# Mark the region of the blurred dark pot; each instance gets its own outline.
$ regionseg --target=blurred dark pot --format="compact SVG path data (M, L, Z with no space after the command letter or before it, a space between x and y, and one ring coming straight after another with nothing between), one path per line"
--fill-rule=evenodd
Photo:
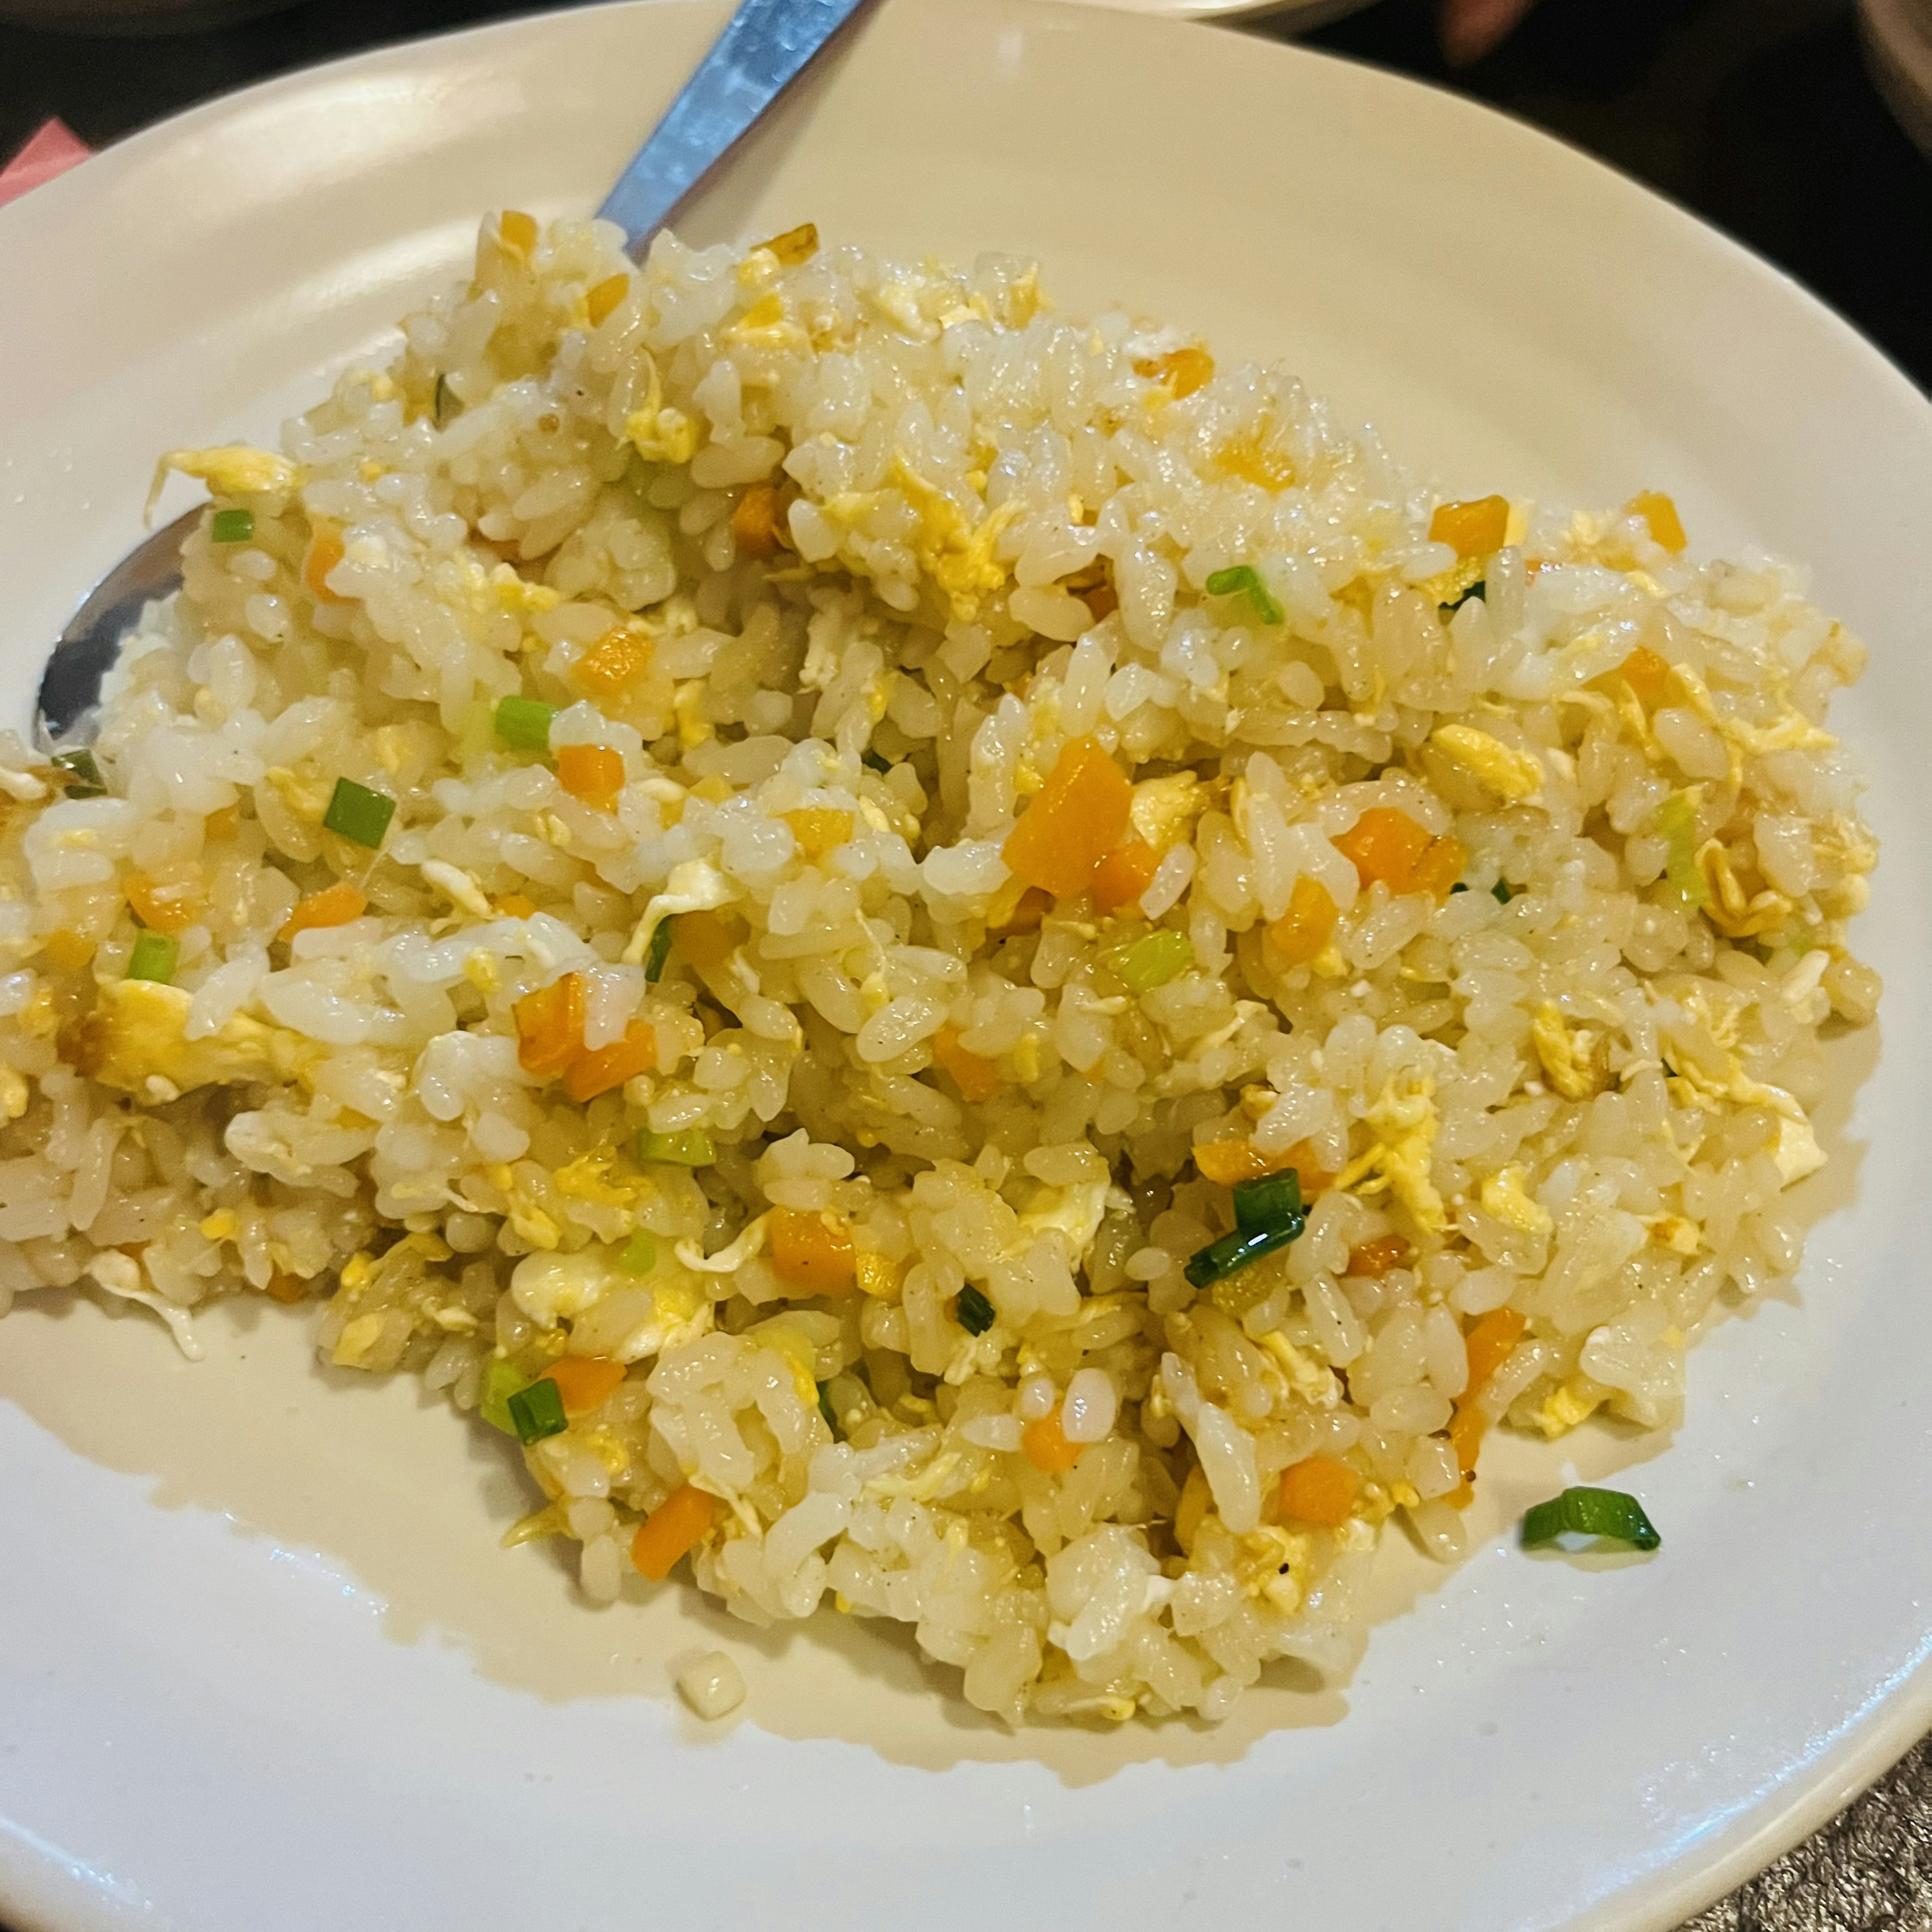
M292 0L0 0L0 22L64 33L104 36L150 35L194 31L261 16L292 4Z

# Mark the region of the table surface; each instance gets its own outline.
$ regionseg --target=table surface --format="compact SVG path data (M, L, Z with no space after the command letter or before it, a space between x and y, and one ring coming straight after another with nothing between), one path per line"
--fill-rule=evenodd
M1433 0L1381 0L1381 4L1308 36L1310 43L1450 86L1539 125L1658 188L1793 274L1882 346L1924 388L1932 386L1932 170L1887 114L1863 68L1852 0L1547 0L1504 46L1469 69L1449 70L1436 45ZM104 39L0 26L0 160L56 115L97 146L213 94L346 52L533 10L524 0L307 0L266 16L161 38ZM1694 1922L1684 1932L1922 1932L1932 1925L1932 1740L1928 1740L1835 1822Z

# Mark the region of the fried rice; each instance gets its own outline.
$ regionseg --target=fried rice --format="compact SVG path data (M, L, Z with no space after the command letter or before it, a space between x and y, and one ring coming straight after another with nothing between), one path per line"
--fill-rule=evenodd
M1864 654L1782 562L1696 562L1667 496L1590 514L1494 496L1445 502L1276 370L1220 368L1192 338L1121 314L1060 318L1024 262L893 263L800 230L746 252L658 238L638 269L608 225L488 220L471 278L407 319L387 367L350 371L268 452L236 446L169 454L213 499L184 550L184 589L148 612L110 685L91 750L0 749L0 1302L74 1282L154 1310L194 1353L202 1312L237 1294L289 1303L338 1368L408 1376L523 1444L532 1511L505 1539L568 1538L590 1605L693 1581L753 1624L839 1611L905 1622L974 1705L1010 1720L1225 1714L1273 1659L1345 1672L1361 1644L1360 1585L1390 1519L1451 1561L1492 1426L1554 1438L1600 1413L1650 1430L1679 1419L1686 1350L1721 1310L1796 1269L1826 1033L1873 1018L1879 985L1845 942L1877 854L1825 713Z

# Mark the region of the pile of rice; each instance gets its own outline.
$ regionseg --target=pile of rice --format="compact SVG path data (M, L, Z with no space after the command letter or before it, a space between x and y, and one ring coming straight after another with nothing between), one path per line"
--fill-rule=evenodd
M1606 513L1439 502L1280 372L1216 369L1198 344L1122 314L1060 320L1019 261L909 266L794 233L745 254L659 238L637 270L608 226L488 221L471 280L410 317L387 370L352 371L269 452L176 452L232 518L188 539L184 589L131 639L99 722L97 788L10 740L0 764L0 1298L83 1280L154 1310L193 1351L192 1313L238 1292L315 1304L325 1360L418 1377L472 1418L566 1356L592 1359L595 1402L526 1448L534 1513L512 1534L572 1538L590 1604L648 1591L632 1562L638 1526L676 1495L696 1583L754 1624L837 1611L904 1620L978 1706L1010 1719L1225 1713L1274 1658L1346 1671L1360 1646L1359 1586L1391 1515L1445 1561L1464 1549L1462 1443L1495 1421L1553 1437L1599 1411L1653 1429L1678 1419L1685 1352L1718 1309L1796 1268L1802 1233L1784 1190L1822 1161L1810 1124L1826 1030L1874 1017L1877 979L1845 946L1876 854L1824 714L1864 654L1782 563L1694 563L1666 498ZM1138 901L1031 890L1005 852L1072 746L1131 781ZM1300 1239L1203 1289L1183 1270L1232 1224L1230 1181L1293 1164L1312 1202ZM526 996L574 977L581 1053L640 1041L646 1064L584 1101L532 1059ZM1460 876L1400 891L1344 856L1366 812L1399 812ZM323 825L344 777L397 801L379 853ZM362 915L278 938L297 902L346 880L367 898ZM559 782L566 747L619 754L621 789L586 800ZM506 744L494 721L506 694L556 706L546 750ZM171 983L125 976L142 920L174 937ZM1340 916L1304 964L1286 956L1312 881ZM1468 1333L1501 1310L1505 1353L1471 1389ZM1127 954L1157 928L1166 976L1135 972ZM1311 1466L1334 1508L1291 1509ZM780 1226L820 1261L781 1270Z

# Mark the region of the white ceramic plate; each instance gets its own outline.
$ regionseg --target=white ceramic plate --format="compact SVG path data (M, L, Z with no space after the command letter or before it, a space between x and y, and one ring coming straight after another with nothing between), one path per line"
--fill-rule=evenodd
M1008 1735L974 1714L889 1634L836 1617L767 1640L668 1589L593 1615L542 1549L500 1554L494 1538L523 1505L507 1455L403 1386L329 1387L295 1317L261 1305L202 1322L210 1359L190 1367L149 1320L50 1296L0 1322L0 1906L24 1928L513 1932L634 1924L1210 1927L1247 1922L1469 1932L1672 1924L1820 1820L1932 1719L1925 1658L1932 1545L1923 1534L1932 1309L1926 1289L1928 854L1918 771L1932 734L1915 561L1932 522L1932 410L1871 349L1777 274L1631 184L1506 119L1367 69L1192 27L1001 0L890 0L852 51L773 124L692 224L704 236L767 234L814 218L827 235L911 254L1030 250L1069 309L1121 302L1207 329L1225 352L1278 354L1448 488L1612 502L1649 483L1673 487L1700 548L1765 544L1816 560L1820 594L1875 646L1871 674L1842 718L1868 763L1886 856L1862 940L1892 984L1881 1028L1835 1050L1841 1104L1800 1288L1724 1325L1694 1358L1688 1423L1670 1444L1512 1445L1484 1487L1481 1553L1449 1574L1390 1543L1387 1615L1354 1682L1326 1693L1276 1686L1228 1726ZM589 206L718 24L715 0L669 0L518 22L297 76L187 115L0 212L0 677L23 721L46 638L134 533L155 452L274 428L466 254L479 208ZM1655 1561L1598 1568L1522 1556L1502 1532L1572 1463L1592 1474L1645 1456L1640 1486L1667 1540ZM752 1687L740 1718L702 1734L669 1697L665 1661L695 1643L731 1649Z

